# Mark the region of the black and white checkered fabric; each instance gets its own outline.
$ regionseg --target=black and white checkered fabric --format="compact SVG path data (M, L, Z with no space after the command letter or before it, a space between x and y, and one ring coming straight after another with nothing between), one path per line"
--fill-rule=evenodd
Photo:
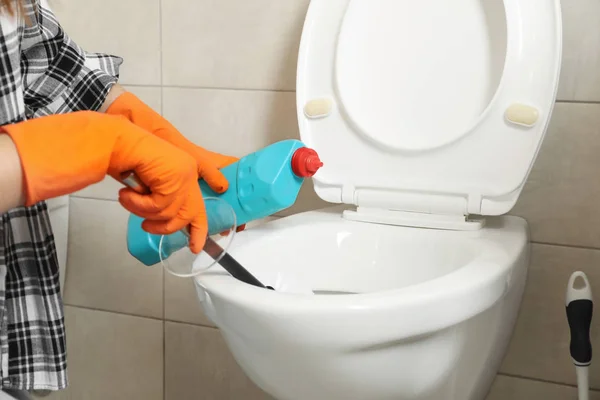
M46 204L42 203L30 208L19 208L0 216L0 384L5 388L28 390L58 390L67 386L65 332L62 301L60 293L58 261ZM117 81L120 58L106 55L86 53L67 36L48 6L47 0L26 0L12 17L6 10L0 10L0 125L7 124L51 114L99 109L112 85Z

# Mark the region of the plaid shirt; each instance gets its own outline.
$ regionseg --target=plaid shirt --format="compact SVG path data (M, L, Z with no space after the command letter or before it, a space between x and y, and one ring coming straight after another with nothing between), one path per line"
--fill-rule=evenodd
M41 203L30 208L18 208L0 216L0 382L2 387L23 390L57 390L67 387L65 332L62 301L60 293L57 256L46 204ZM46 0L26 0L24 6L13 16L0 8L0 125L7 124L52 114L99 109L112 85L116 83L121 59L113 56L86 53L67 36L50 10Z

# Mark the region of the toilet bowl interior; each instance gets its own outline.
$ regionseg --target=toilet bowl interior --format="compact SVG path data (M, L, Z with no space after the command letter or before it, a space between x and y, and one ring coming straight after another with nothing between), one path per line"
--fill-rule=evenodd
M399 289L439 278L481 259L498 253L499 247L489 240L482 239L480 233L441 231L352 222L339 218L326 218L297 224L293 221L286 225L286 221L270 224L248 233L245 241L241 234L240 242L233 246L231 254L262 282L273 287L280 292L303 292L297 289L309 288L316 294L331 294L368 293ZM215 268L209 274L224 273Z

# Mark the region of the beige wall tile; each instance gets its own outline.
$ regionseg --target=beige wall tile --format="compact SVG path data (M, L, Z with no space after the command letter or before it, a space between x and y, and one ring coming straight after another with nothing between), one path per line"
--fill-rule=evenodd
M525 217L531 225L532 239L538 242L583 246L600 247L600 160L600 104L572 104L558 103L556 107L545 141L519 202L511 213Z
M160 70L160 15L159 0L88 0L84 1L74 0L61 0L51 3L56 14L68 35L87 51L106 53L123 57L125 61L121 70L121 83L128 84L157 85L161 83Z
M127 213L118 202L72 198L70 208L70 223L65 300L66 304L144 316L162 318L163 314L163 286L162 267L148 267L141 264L128 253L126 245Z
M563 22L563 58L561 76L561 81L558 94L558 99L563 100L592 101L600 101L600 75L597 71L600 67L600 28L597 17L600 13L600 3L594 0L562 0Z
M576 388L555 384L504 376L499 375L496 379L492 388L486 400L556 400L577 399L577 392ZM600 400L600 392L590 392L590 399L595 400Z
M167 85L228 88L293 90L295 85L297 57L302 28L309 0L258 0L248 1L226 0L201 0L193 1L171 0L162 2L163 82Z
M166 393L165 400L194 399L212 400L233 399L256 400L268 400L272 398L256 387L246 376L233 358L225 344L218 330L211 328L166 322L165 331L165 377Z
M295 93L233 90L195 89L164 88L163 103L164 116L176 126L184 135L197 144L213 151L240 157L280 140L299 138L299 134L296 113Z
M102 182L88 187L74 194L75 197L98 199L118 200L118 192L123 186L110 177L106 177ZM136 95L138 97L150 107L159 113L162 113L162 106L161 102L162 96L160 87L125 86L125 89Z
M501 369L503 373L561 383L576 384L575 370L570 357L569 349L570 335L565 309L565 292L570 275L577 270L584 271L588 276L594 292L600 292L600 251L534 244L527 285L518 321L510 347ZM600 348L600 319L594 318L592 324L591 334L593 348ZM600 389L600 367L593 362L590 371L590 383L595 388Z
M133 399L156 400L163 400L163 322L155 320L70 307L66 307L66 314L69 385L67 390L54 393L47 397L39 397L40 399L59 400L107 400L129 400Z
M165 288L164 311L166 320L206 326L215 326L205 315L203 311L192 279L184 279L177 277L165 272Z
M135 86L123 85L126 90L132 93L145 103L155 111L160 114L162 114L162 90L160 87L152 86Z
M193 281L190 279L184 279L165 273L165 319L168 320L206 326L215 326L203 313ZM276 218L271 217L256 221L248 224L246 228L247 230ZM232 245L235 246L235 240Z

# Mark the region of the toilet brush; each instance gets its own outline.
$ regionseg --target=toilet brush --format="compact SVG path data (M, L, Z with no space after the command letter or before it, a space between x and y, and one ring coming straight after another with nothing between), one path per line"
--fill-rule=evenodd
M589 368L592 358L592 348L590 338L590 329L593 311L592 291L587 277L583 272L577 271L571 275L568 284L566 295L566 309L567 317L570 329L570 353L576 368L578 391L578 400L589 400Z

